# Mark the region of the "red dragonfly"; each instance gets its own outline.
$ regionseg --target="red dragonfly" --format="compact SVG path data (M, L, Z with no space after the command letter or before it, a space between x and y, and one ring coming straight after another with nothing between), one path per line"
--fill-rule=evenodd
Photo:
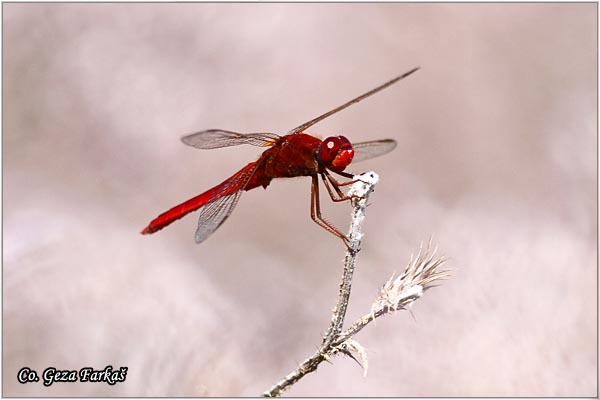
M262 147L268 147L257 160L248 164L232 176L209 190L174 207L155 218L140 233L150 234L160 230L191 212L200 209L198 225L195 235L195 242L201 243L220 227L231 214L243 192L262 186L266 188L274 178L308 176L312 177L311 196L311 217L313 221L348 244L347 237L321 216L318 177L322 179L331 198L335 202L349 200L352 196L345 196L341 191L340 187L356 181L340 183L329 173L332 172L346 178L354 179L354 175L343 171L350 163L369 159L389 152L396 147L396 142L391 139L378 140L352 144L345 136L333 136L323 140L303 132L308 128L320 121L388 87L418 70L417 67L334 109L295 128L283 136L272 133L239 133L217 129L206 130L182 137L182 141L187 145L200 149L212 149L247 144Z

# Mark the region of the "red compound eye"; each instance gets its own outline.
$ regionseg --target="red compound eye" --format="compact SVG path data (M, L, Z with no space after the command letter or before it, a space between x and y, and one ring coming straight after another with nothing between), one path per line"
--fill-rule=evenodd
M327 168L336 171L343 171L352 161L354 155L354 151L350 142L346 137L340 135L336 137L328 137L322 142L317 152L319 158Z

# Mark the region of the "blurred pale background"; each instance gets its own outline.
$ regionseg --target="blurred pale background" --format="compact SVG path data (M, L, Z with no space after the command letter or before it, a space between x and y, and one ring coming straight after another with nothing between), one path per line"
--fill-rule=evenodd
M245 192L233 216L203 245L194 244L195 214L148 238L137 233L156 215L219 182L259 155L261 149L248 146L208 151L186 147L178 139L184 134L208 128L282 133L417 65L423 68L408 79L310 129L321 137L342 133L354 141L391 137L400 143L394 153L354 166L351 171L375 170L381 177L365 222L366 237L359 258L348 322L367 311L379 288L394 271L400 271L420 242L432 236L455 270L453 278L418 301L413 310L379 320L355 338L368 349L370 365L367 379L352 359L338 357L298 383L287 396L595 396L597 392L597 222L596 206L597 48L596 4L3 4L3 42L3 395L8 396L254 396L264 391L316 349L337 297L343 250L341 242L318 227L309 218L309 178L274 181L268 189ZM20 367L73 369L128 366L127 381L115 384L18 384L16 376ZM346 231L350 206L325 202L325 215Z

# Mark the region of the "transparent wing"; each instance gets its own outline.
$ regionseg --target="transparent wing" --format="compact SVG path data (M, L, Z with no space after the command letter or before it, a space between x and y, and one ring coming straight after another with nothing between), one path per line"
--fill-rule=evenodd
M196 243L201 243L206 239L223 224L233 211L242 193L242 189L232 194L221 197L212 202L207 204L200 210L200 214L198 222L198 226L195 235L195 239Z
M311 126L348 107L379 92L410 75L419 69L421 67L416 67L405 73L353 99L336 108L309 121L295 128L288 132L288 134L292 134L302 132Z
M380 156L389 152L393 150L397 146L397 142L392 139L382 139L384 140L379 140L363 142L352 144L354 151L354 156L352 160L352 163L363 161L369 159Z
M264 147L272 146L281 137L273 133L239 133L216 129L212 129L184 136L181 140L187 145L200 149L211 149L234 146L245 144Z
M224 223L233 211L244 189L255 172L260 163L255 164L250 164L235 175L222 184L214 188L214 192L210 193L212 200L199 209L200 213L198 221L198 226L195 235L195 239L196 243L201 243L206 239Z

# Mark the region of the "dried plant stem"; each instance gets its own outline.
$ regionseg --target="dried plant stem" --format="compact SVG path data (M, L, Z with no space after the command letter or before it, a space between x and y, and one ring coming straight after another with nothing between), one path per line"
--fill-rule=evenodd
M325 347L330 345L335 337L341 332L349 301L351 290L353 276L355 267L356 256L360 248L362 237L361 227L365 216L366 208L369 196L378 180L378 175L372 171L359 176L360 180L353 184L348 194L358 197L352 202L353 208L351 223L348 236L349 240L349 247L346 252L342 279L340 284L340 288L338 301L333 311L331 324L324 337L322 346Z
M289 374L262 395L270 397L278 396L284 391L305 375L315 370L319 364L334 354L333 344L341 331L343 324L349 300L355 264L356 256L359 251L362 238L361 226L364 219L368 198L379 178L375 172L369 172L357 176L358 180L352 185L348 195L357 197L352 201L353 209L351 223L348 237L349 243L345 257L343 275L341 283L338 301L333 311L331 324L320 347L315 354L308 358L295 370Z
M319 349L311 356L302 362L298 367L263 394L263 396L270 397L278 396L305 375L316 370L320 363L329 359L337 353L342 353L351 357L361 364L366 375L368 364L366 352L352 337L375 319L382 315L406 308L423 295L424 291L434 286L432 282L448 277L448 271L438 269L447 260L443 258L434 258L436 249L431 250L431 240L424 252L422 244L416 257L411 259L403 274L397 277L392 276L382 288L369 313L360 318L346 330L342 331L345 316L349 300L356 257L359 250L362 238L361 226L365 215L365 211L369 196L378 180L377 174L370 172L356 177L360 180L353 184L348 194L357 197L352 201L353 211L350 232L348 236L350 244L345 258L343 275L337 304L334 309L330 326ZM354 353L360 358L360 362L355 358Z

